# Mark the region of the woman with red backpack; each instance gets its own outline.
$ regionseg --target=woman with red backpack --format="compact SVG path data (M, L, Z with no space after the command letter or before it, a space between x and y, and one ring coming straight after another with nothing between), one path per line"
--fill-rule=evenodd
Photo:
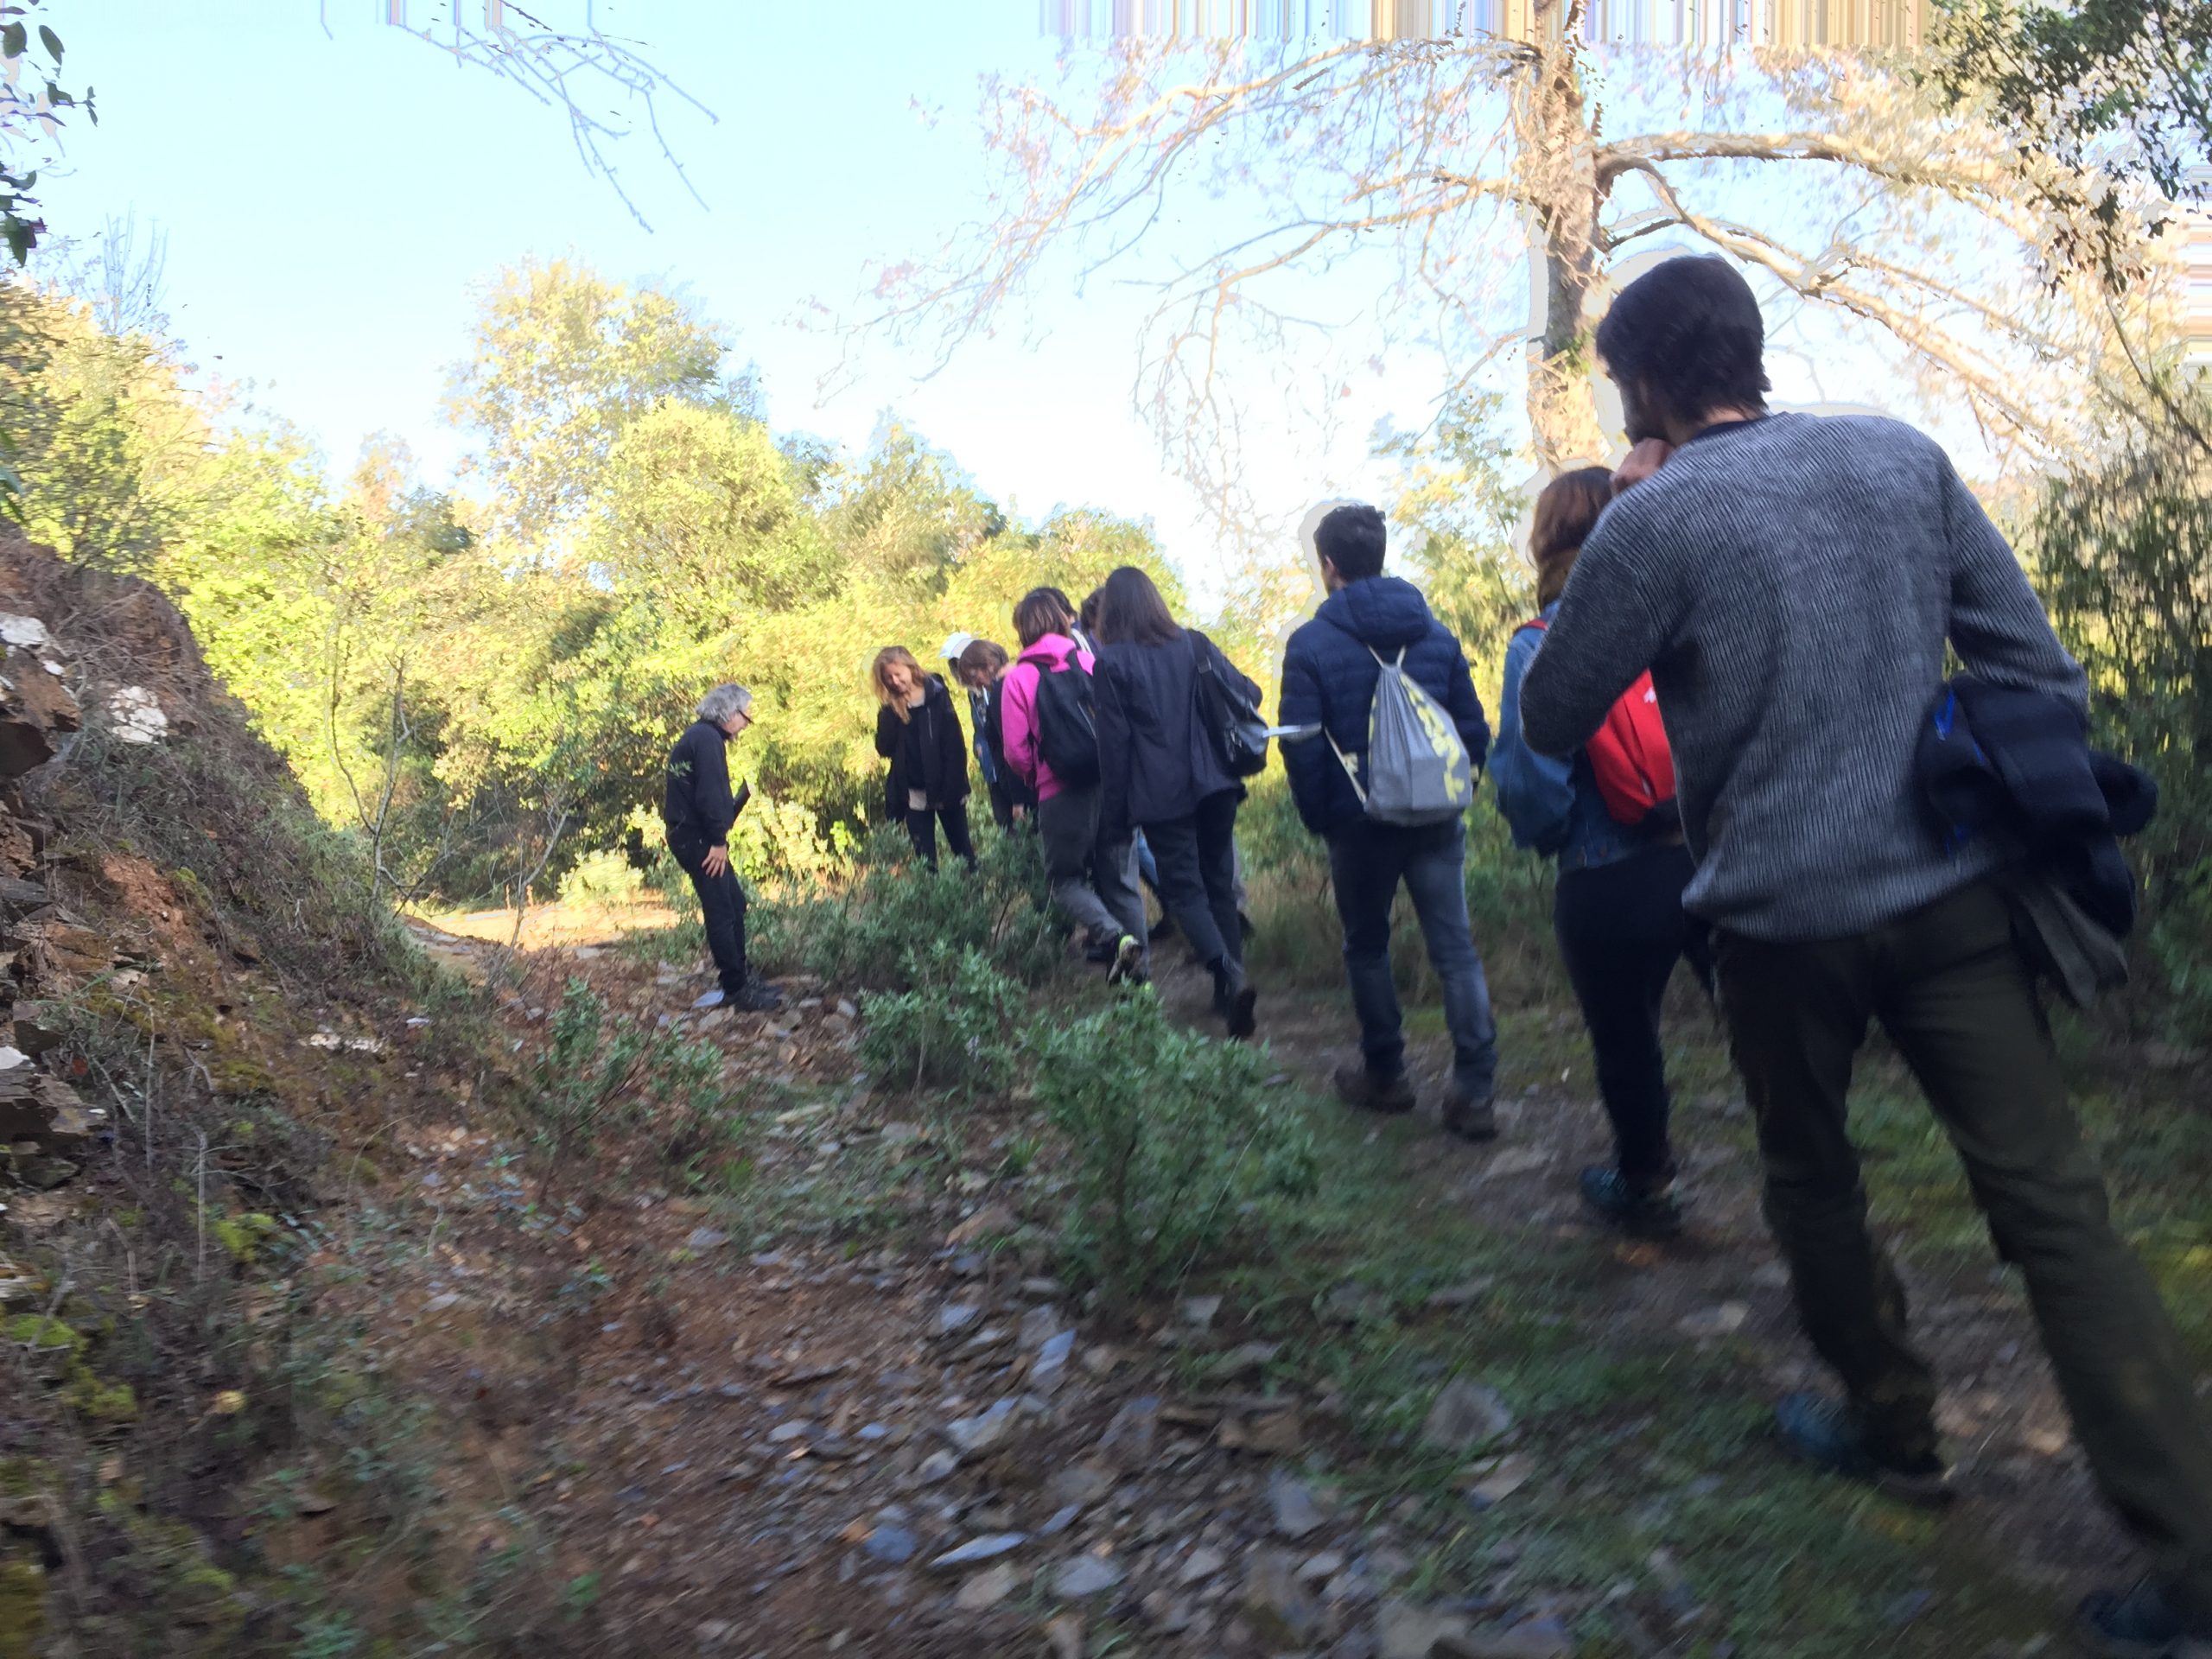
M1491 773L1516 843L1558 859L1554 931L1592 1043L1599 1091L1616 1137L1616 1165L1586 1167L1580 1180L1584 1200L1605 1219L1638 1236L1672 1236L1682 1225L1669 1127L1670 1107L1659 1027L1663 995L1677 963L1687 955L1701 978L1709 978L1701 931L1682 909L1681 894L1695 868L1683 841L1675 802L1672 762L1647 673L1617 705L1599 734L1568 760L1539 755L1529 747L1521 731L1520 689L1583 543L1614 492L1614 474L1592 466L1554 477L1537 499L1529 545L1541 613L1515 633L1508 646Z

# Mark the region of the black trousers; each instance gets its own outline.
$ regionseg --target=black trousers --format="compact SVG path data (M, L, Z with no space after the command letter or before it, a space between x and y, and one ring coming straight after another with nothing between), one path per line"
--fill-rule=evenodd
M686 847L671 849L693 884L701 906L707 942L723 992L734 995L747 982L745 925L747 899L734 869L725 867L721 875L708 875L703 869L704 850Z
M969 836L965 802L958 802L939 810L909 810L906 815L906 827L915 850L931 871L938 868L936 825L942 821L946 844L954 855L972 868L976 862Z
M1599 1090L1613 1130L1619 1170L1632 1185L1646 1191L1664 1187L1675 1173L1669 1137L1670 1098L1665 1076L1659 1020L1666 988L1678 962L1687 955L1709 985L1703 930L1684 914L1681 896L1695 868L1690 855L1681 847L1656 847L1611 864L1561 872L1556 886L1554 932L1594 1050Z
M1235 823L1241 798L1237 791L1228 789L1204 798L1190 817L1146 823L1141 826L1157 866L1160 896L1200 962L1219 976L1229 964L1242 968L1243 950L1236 890Z

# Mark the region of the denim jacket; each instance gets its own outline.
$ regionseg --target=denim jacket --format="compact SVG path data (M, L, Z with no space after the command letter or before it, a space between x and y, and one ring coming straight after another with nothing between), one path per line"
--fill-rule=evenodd
M1670 838L1670 829L1621 823L1607 810L1585 753L1579 749L1569 760L1539 754L1529 747L1522 728L1521 683L1545 639L1541 629L1524 626L1511 637L1506 653L1497 729L1490 768L1499 810L1507 820L1516 845L1557 857L1561 873L1611 864ZM1548 623L1557 608L1556 602L1542 613Z

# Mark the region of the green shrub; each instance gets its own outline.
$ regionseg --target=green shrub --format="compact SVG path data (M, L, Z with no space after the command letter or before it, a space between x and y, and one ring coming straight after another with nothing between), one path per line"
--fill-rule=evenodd
M582 979L570 979L550 1023L548 1043L534 1060L526 1101L549 1160L545 1185L550 1185L570 1153L601 1132L625 1127L649 1127L666 1159L700 1174L712 1164L736 1160L744 1121L735 1113L723 1076L723 1056L713 1046L624 1022L610 1033L607 1002Z
M1027 1001L1024 989L973 947L957 949L941 941L907 953L904 972L914 988L907 992L868 994L862 1000L861 1058L872 1075L889 1085L915 1088L957 1086L969 1096L1000 1091L1012 1080L1018 1052L1020 1020Z
M1001 836L986 828L978 834L979 869L972 873L950 859L934 874L915 861L901 831L879 830L854 870L838 887L785 888L764 906L756 931L762 963L772 968L801 967L832 985L892 991L912 989L912 952L940 945L980 952L1002 972L1025 984L1046 978L1061 958L1059 926L1046 911L1046 886L1039 838L1028 832Z
M645 876L620 849L611 849L590 852L579 858L562 876L558 889L560 899L566 904L632 901L645 891Z
M1063 1238L1072 1271L1117 1304L1173 1284L1203 1259L1219 1251L1251 1205L1267 1198L1309 1194L1318 1183L1319 1163L1313 1141L1290 1097L1269 1091L1263 1080L1272 1062L1264 1052L1198 1036L1173 1022L1153 994L1141 992L1066 1027L1040 1029L1033 1035L1038 1096L1050 1121L1067 1138L1072 1160L1074 1193Z

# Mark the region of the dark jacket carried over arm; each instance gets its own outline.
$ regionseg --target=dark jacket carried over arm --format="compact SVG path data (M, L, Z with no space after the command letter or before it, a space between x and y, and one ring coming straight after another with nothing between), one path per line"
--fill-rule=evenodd
M910 790L924 791L931 810L946 810L965 800L969 792L969 755L956 706L942 676L926 676L923 704L907 710L908 719L902 722L888 706L880 709L876 737L877 753L891 761L887 783L887 822L904 820Z
M1419 589L1401 577L1376 576L1349 583L1325 600L1313 620L1294 632L1286 650L1276 719L1284 726L1322 725L1328 736L1282 742L1281 748L1294 802L1306 827L1323 837L1340 833L1365 820L1365 812L1329 741L1363 766L1380 656L1395 662L1402 649L1405 675L1444 707L1478 772L1487 758L1491 733L1460 643L1431 613Z
M728 770L728 737L718 725L699 719L686 730L674 746L668 761L663 818L670 846L683 858L696 859L714 847L725 846L737 812Z
M982 741L995 766L995 777L991 785L994 793L1001 795L1013 806L1033 810L1037 804L1035 791L1006 758L1004 733L1004 681L993 681L987 692Z
M2071 702L2050 693L1996 684L1963 674L1947 683L1922 734L1916 758L1917 773L1948 844L1956 849L1978 837L1996 838L2031 870L2049 875L2088 917L2116 938L2127 937L2135 918L2136 883L2117 841L2145 829L2158 808L2157 785L2145 772L2087 746L2087 722Z
M1109 835L1189 817L1202 799L1227 790L1243 791L1241 783L1228 772L1197 713L1195 682L1198 658L1205 657L1224 683L1256 702L1259 690L1205 635L1187 628L1179 639L1160 645L1122 644L1104 646L1096 658L1095 709L1101 772L1101 823Z

